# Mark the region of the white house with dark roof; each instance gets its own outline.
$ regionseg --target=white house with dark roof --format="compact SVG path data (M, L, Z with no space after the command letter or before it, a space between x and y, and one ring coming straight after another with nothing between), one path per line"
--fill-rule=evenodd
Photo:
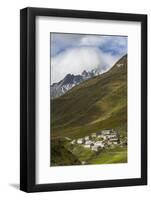
M103 130L102 133L104 135L110 135L111 131L112 130Z
M84 139L83 138L79 138L78 140L77 138L77 144L83 144L84 143Z
M103 148L104 147L104 143L102 141L98 141L94 143L94 146L97 146Z
M86 141L90 139L90 137L89 136L85 136L85 138L84 138Z
M88 140L86 141L85 142L86 145L91 145L92 143L92 141L90 140Z

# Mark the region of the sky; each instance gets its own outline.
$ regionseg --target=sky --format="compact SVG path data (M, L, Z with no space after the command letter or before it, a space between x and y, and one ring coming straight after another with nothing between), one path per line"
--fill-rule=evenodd
M114 63L120 58L127 53L127 37L125 36L94 35L80 34L53 33L50 33L50 45L51 51L50 49L51 77L51 84L59 81L63 79L69 73L74 75L81 74L84 70L89 71L93 69L98 68L102 73L106 71L113 66Z

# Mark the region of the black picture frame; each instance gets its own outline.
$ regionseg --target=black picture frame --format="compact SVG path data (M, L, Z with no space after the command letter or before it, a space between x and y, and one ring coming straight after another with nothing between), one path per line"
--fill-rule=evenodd
M103 12L68 10L59 9L37 8L28 7L21 10L20 13L20 190L27 192L39 192L50 191L65 190L98 188L113 187L129 186L138 185L147 185L147 15L139 14L131 14L119 13ZM36 99L35 90L35 73L36 69L35 60L35 20L37 16L47 16L62 17L73 18L96 19L124 21L137 22L141 22L141 156L141 178L124 179L116 180L102 180L98 181L78 182L64 183L42 184L36 184L35 179L35 172L36 168L35 157L36 152L35 147L36 143L35 142L36 133L35 132L35 103Z

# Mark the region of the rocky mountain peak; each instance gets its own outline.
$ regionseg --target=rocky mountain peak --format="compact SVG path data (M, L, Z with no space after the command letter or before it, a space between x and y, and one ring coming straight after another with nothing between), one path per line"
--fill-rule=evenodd
M88 71L84 70L81 74L77 75L71 74L70 73L65 76L64 79L63 79L57 83L51 85L50 90L51 94L51 98L55 98L60 96L64 94L69 90L75 86L81 83L86 80L91 78L97 75L99 75L99 71L98 69L94 69L90 71Z

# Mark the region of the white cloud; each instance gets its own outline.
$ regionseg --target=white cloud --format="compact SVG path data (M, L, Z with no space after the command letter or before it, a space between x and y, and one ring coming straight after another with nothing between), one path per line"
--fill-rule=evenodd
M116 54L122 54L127 52L127 37L121 36L91 36L87 35L83 37L82 37L80 42L79 45L84 46L93 46L98 47L103 50L107 51L116 52Z
M81 74L83 70L85 70L89 71L97 67L98 67L103 71L112 66L114 63L118 58L119 57L111 55L111 53L103 53L99 48L95 47L77 47L75 48L70 48L57 55L56 56L51 58L51 83L57 82L64 78L68 73L75 74Z
M81 38L80 45L95 46L103 45L104 44L109 40L109 36L105 37L107 36L100 36L102 37L96 36L91 36L87 35L89 36L85 36Z
M107 35L94 35L76 34L66 34L55 33L51 34L51 56L55 56L56 55L62 51L69 48L88 47L97 47L103 51L109 51L113 53L111 54L122 54L127 52L127 37L125 36L119 36L113 35L115 36Z

